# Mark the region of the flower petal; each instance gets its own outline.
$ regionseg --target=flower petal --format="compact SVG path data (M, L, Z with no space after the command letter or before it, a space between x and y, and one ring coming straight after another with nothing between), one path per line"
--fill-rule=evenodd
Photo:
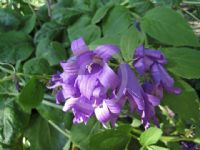
M119 72L121 72L121 82L122 80L121 84L122 86L123 80L126 80L127 81L125 87L122 88L125 88L128 95L132 97L132 100L134 100L138 107L138 109L143 110L144 104L144 102L142 94L143 89L142 88L140 85L138 80L128 64L122 63L124 64L120 64L119 68ZM119 92L121 92L120 90ZM121 87L120 88L121 90Z
M78 68L78 64L77 66L76 60L71 59L67 61L61 61L60 64L64 71L64 72L72 74L77 74Z
M147 97L149 102L154 106L158 106L160 103L160 99L158 97L148 94L146 94Z
M72 51L75 56L77 56L86 52L90 50L89 49L85 42L84 42L83 38L78 38L80 39L77 39L73 41L72 40L71 47Z
M117 103L115 103L117 102L112 99L107 99L105 100L104 100L111 113L115 114L119 114L121 110L120 107Z
M165 57L162 53L161 51L157 50L149 49L147 49L143 52L145 52L145 56L149 57L155 61L156 61L161 64L166 64L167 62Z
M137 58L135 59L139 58L144 57L144 47L145 46L141 45L135 49L134 58Z
M72 109L72 106L73 108L76 104L77 102L78 104L79 98L72 98L74 97L67 99L64 105L63 110L64 111L66 112L67 111L71 109Z
M64 98L62 90L58 90L60 91L57 91L56 96L56 103L59 104L65 101L65 98Z
M103 67L102 72L100 74L98 78L101 84L107 89L111 88L112 89L116 88L119 83L119 81L118 77L113 70L109 67L107 63L105 63Z
M109 120L111 116L110 112L105 102L104 103L103 101L102 106L97 107L95 110L95 114L97 119L102 123L106 123L108 120L109 122Z
M143 75L145 72L145 67L144 58L140 58L142 59L137 59L139 60L135 61L134 66L140 75Z
M92 97L93 91L95 88L98 82L97 81L97 76L95 75L79 75L76 80L77 84L78 88L79 86L80 92L81 94L87 98L90 99L91 95Z
M96 48L94 52L95 54L96 52L97 56L102 57L100 58L104 58L102 59L107 62L113 55L119 52L119 48L117 46L109 44L105 44L107 45L101 45L97 47Z

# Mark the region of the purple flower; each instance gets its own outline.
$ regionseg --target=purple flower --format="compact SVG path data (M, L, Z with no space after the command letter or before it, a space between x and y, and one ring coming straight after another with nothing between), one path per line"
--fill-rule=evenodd
M195 143L194 142L186 141L181 141L180 143L182 146L184 150L196 150L196 148L197 148Z
M144 124L145 128L148 128L150 124L150 121L153 119L156 124L158 124L155 116L155 112L154 107L160 104L160 99L157 97L149 94L144 91L139 82L137 77L136 77L134 73L128 64L122 63L124 64L120 64L118 73L120 77L121 81L120 87L118 92L117 95L119 98L123 97L120 101L120 102L123 106L127 98L130 104L131 111L136 111L140 114L142 119L142 123Z
M181 90L178 88L174 87L174 80L167 72L163 67L163 66L158 63L154 63L156 64L153 64L151 68L151 72L152 78L157 88L161 88L161 87L165 89L167 91L171 93L178 94L180 94Z
M134 62L134 67L136 68L140 75L144 75L144 73L150 70L152 65L155 63L164 64L168 63L167 62L164 56L160 51L156 50L149 49L145 49L143 45L142 45L137 48L136 48L134 56L135 61Z
M135 49L134 60L135 58L134 64L133 64L136 69L140 75L144 75L145 73L150 72L151 73L152 81L147 81L149 82L144 83L144 88L147 93L153 94L161 98L162 98L163 94L163 89L164 89L169 92L177 94L178 94L182 91L178 88L175 88L174 85L174 81L173 79L167 72L164 68L163 65L167 63L167 62L164 56L159 50L145 49L143 45L142 45Z
M88 120L94 113L99 121L104 124L110 120L113 124L116 120L116 119L120 112L120 108L115 99L115 90L119 84L119 79L116 73L108 66L108 62L112 55L118 52L119 50L116 46L108 44L98 46L95 50L91 51L89 49L82 38L80 38L73 41L71 45L71 48L74 55L73 57L66 61L62 61L60 64L63 69L63 72L52 76L49 88L53 89L57 88L56 101L59 105L59 103L65 102L63 109L63 111L67 111L72 110L74 115L74 123L80 123L82 122L87 123ZM111 89L112 93L108 93Z

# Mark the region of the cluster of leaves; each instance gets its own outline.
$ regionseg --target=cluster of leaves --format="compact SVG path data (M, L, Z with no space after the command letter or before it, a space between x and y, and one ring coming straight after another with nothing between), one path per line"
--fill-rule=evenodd
M200 45L198 37L195 35L185 19L180 6L181 0L154 0L150 1L142 0L131 0L127 1L121 0L59 0L50 2L39 8L31 3L16 0L9 4L2 4L0 10L0 111L0 149L5 149L56 150L68 150L77 147L84 150L123 150L121 149L131 150L140 148L145 149L164 150L169 148L177 150L181 148L177 141L184 140L190 140L199 143L200 130L199 107L199 98L195 90L185 80L200 79L200 65L199 61L200 57ZM161 105L158 110L158 117L161 123L161 129L152 127L145 131L135 115L126 116L122 116L118 123L118 127L111 129L103 129L99 123L94 119L90 120L87 125L82 124L76 125L72 125L72 113L62 113L61 107L54 104L54 99L46 88L50 75L57 71L60 60L66 60L70 55L70 42L81 36L84 38L91 48L93 48L100 44L115 44L121 48L121 60L131 63L134 49L142 43L147 47L160 48L167 58L168 62L167 69L175 76L177 87L182 88L182 94L178 96L172 95L166 93ZM170 114L175 113L175 117Z

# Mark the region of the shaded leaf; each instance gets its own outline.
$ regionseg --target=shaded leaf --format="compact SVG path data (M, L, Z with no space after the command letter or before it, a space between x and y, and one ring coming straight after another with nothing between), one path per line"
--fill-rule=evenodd
M49 64L45 59L41 58L33 58L29 60L24 64L23 69L24 73L29 74L33 74L31 75L37 74L35 75L44 74L49 74L53 71L52 70L49 65Z
M64 146L65 142L66 144L67 139L60 133L54 128L45 120L42 117L38 116L34 116L34 117L31 122L29 127L25 133L25 137L29 140L31 145L30 150L61 150Z
M130 138L129 131L130 133L131 127L126 125L123 125L113 129L108 129L98 133L94 135L90 138L90 150L94 150L92 149L99 150L120 150L125 149L126 146Z
M23 112L17 104L15 103L14 98L10 98L6 96L7 97L0 96L0 135L0 143L2 143L6 145L13 146L13 145L22 134L22 132L25 128L28 123L29 119L29 115Z
M92 135L94 135L100 128L100 123L98 122L93 118L94 119L90 119L88 123L86 124L88 125L83 124L83 123L81 124L73 125L71 129L71 140L75 145L84 150L88 150L90 148L89 143Z
M65 50L61 43L57 42L52 42L47 38L41 40L40 41L37 47L36 52L36 56L47 60L51 66L56 65L60 63L60 61L65 60L67 59L67 55Z
M33 51L33 47L31 42L32 42L29 36L22 32L12 31L4 33L0 33L0 59L2 62L13 63L13 64L17 62L19 60L23 61L24 60L25 60L30 56Z
M24 110L28 111L33 108L34 108L39 105L43 98L44 93L43 88L41 84L37 79L33 78L25 85L25 86L22 90L19 96L18 102L22 107Z
M180 95L167 94L165 95L163 100L162 101L162 105L166 105L182 119L185 120L190 120L190 119L197 122L198 121L200 120L199 117L200 113L199 108L200 108L200 104L198 100L198 96L193 88L188 84L182 80L176 80L176 87L177 87L181 88L182 92Z

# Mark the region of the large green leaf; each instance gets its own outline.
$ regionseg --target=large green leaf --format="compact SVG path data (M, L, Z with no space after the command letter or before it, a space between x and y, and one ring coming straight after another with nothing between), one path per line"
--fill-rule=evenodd
M192 46L199 46L198 38L195 35L187 22L184 18L170 8L158 7L147 12L143 18L142 17L141 26L142 30L152 37L161 42L161 43L178 46L183 46L187 45Z
M50 106L48 106L44 104L40 104L37 108L37 109L41 116L47 120L50 120L56 123L57 124L63 123L64 121L64 123L67 128L71 128L72 124L72 113L68 112L67 113L62 111L62 110L57 109Z
M90 148L89 143L92 135L94 135L98 130L99 132L100 127L100 123L98 122L93 118L91 119L90 119L88 123L86 124L88 125L83 124L83 123L81 124L73 125L70 133L71 138L70 138L74 144L83 150L88 150Z
M95 49L97 46L105 44L113 44L117 46L120 46L120 36L109 36L107 37L103 37L96 40L90 43L89 47L92 49Z
M176 80L176 87L177 87L181 88L182 92L180 95L168 94L164 95L164 99L162 101L162 105L166 105L167 106L180 118L184 120L190 120L190 119L194 121L198 121L200 120L199 115L200 117L200 110L199 112L200 104L198 100L198 96L193 88L188 84L182 80Z
M2 31L6 30L17 29L19 27L20 23L20 18L16 15L14 11L7 9L0 9L0 32L2 29Z
M29 36L22 32L12 31L4 33L0 33L0 60L4 62L11 63L15 63L19 60L23 61L29 57L33 51L33 47L31 42L32 42Z
M40 41L37 47L36 52L36 56L39 57L43 58L47 60L51 66L59 64L61 60L65 60L67 59L66 55L67 56L66 52L64 48L61 43L57 42L53 42L51 41L47 38L41 40Z
M89 150L120 150L125 149L126 146L130 138L130 134L131 127L126 125L122 125L114 129L105 130L94 135L90 138L90 146Z
M125 61L128 61L126 62L133 60L133 57L136 46L137 47L141 44L143 40L143 36L142 35L136 28L132 27L125 32L126 33L121 36L120 46L121 50L121 53Z
M200 59L200 51L194 49L186 48L167 48L162 50L167 58L168 62L168 66L167 66L170 71L179 76L184 78L191 79L196 78L200 78L200 65L199 61Z
M75 10L77 9L67 8L60 8L58 9L53 9L52 14L52 15L51 19L59 23L60 24L69 24L72 18L73 20L73 17L77 17L77 15L80 15L80 11Z
M31 145L30 150L62 150L67 140L63 135L54 128L45 120L42 117L38 116L34 116L31 121L30 124L30 125L25 134L25 137L29 140Z
M13 146L13 145L22 134L22 132L26 126L29 120L29 115L24 113L16 103L15 104L14 98L10 98L7 96L0 96L0 143L4 143L2 144Z
M115 7L110 11L103 24L103 34L106 36L110 36L116 34L122 33L128 29L128 28L132 23L128 9L124 8L126 7L121 6L117 6Z
M69 38L71 41L80 37L83 37L86 42L89 43L99 38L100 38L101 34L100 28L98 26L94 25L89 25L84 27L78 28L75 29L77 30L70 30L70 27L68 30Z
M57 23L54 21L50 21L52 22L47 22L43 24L39 31L36 32L34 37L34 41L35 43L39 43L42 39L48 38L48 39L52 40L60 35L63 28L64 27L62 27Z
M154 127L152 127L150 128L141 134L140 139L140 144L146 147L146 146L151 145L157 143L157 142L160 138L162 134L162 130L158 128Z
M23 69L24 73L29 74L33 74L31 75L38 74L36 75L43 74L48 74L52 73L52 70L48 62L46 62L48 61L42 58L33 58L29 60L24 64Z
M107 12L111 9L112 5L111 3L106 5L105 5L98 9L92 19L92 23L95 24L99 22L106 16Z
M129 5L134 8L134 12L136 12L138 14L143 16L145 13L147 11L153 8L154 7L154 3L153 5L152 1L142 0L129 0Z
M36 16L37 15L34 14L30 15L24 16L24 22L23 26L21 30L26 33L29 34L34 28L36 24Z
M43 98L44 93L43 88L41 84L36 78L32 78L25 86L22 90L19 96L18 102L22 107L23 109L28 111L32 108L34 108L39 105Z

